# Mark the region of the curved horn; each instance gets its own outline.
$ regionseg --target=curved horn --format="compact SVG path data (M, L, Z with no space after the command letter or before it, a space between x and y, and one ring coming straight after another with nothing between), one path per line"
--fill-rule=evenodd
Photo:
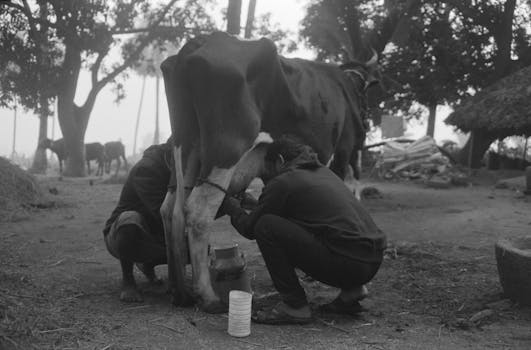
M372 57L366 62L365 63L366 66L371 66L376 65L378 60L378 56L377 52L373 49L371 49L373 53Z

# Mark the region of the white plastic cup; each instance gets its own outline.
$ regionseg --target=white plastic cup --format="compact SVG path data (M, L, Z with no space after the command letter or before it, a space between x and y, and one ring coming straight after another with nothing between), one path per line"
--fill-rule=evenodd
M247 292L236 290L231 290L229 293L228 334L235 337L245 337L250 335L251 318L252 300L252 294Z

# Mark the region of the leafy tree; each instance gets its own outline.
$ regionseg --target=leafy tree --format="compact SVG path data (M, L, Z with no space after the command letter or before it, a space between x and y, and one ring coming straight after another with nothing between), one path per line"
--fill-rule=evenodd
M443 2L422 0L420 5L407 20L408 32L407 39L399 42L400 46L396 45L391 45L382 59L382 65L386 73L392 76L402 87L399 92L395 94L393 99L386 101L385 108L395 111L410 111L416 102L427 107L429 112L427 134L433 137L436 118L437 106L441 104L451 104L463 97L470 85L466 78L470 75L471 68L467 61L467 43L456 38L452 25L453 15L450 7Z
M301 33L310 44L318 48L319 58L324 60L343 61L353 58L359 60L366 57L367 47L374 47L382 58L381 62L386 76L399 83L401 88L384 104L385 108L407 112L414 101L431 106L431 126L434 122L434 105L441 103L458 104L473 91L477 91L515 70L531 63L530 2L521 0L490 0L486 1L466 0L432 0L386 1L360 0L356 1L338 0L317 0L310 5ZM486 130L478 129L473 131L475 135L459 155L460 162L467 163L470 143L474 142L474 165L478 165L483 153L495 137ZM377 98L373 105L382 101Z
M375 0L315 0L308 6L306 15L302 22L301 36L305 39L308 44L317 50L317 60L343 63L354 60L365 61L371 57L374 50L381 58L388 43L393 42L403 42L409 33L408 20L421 4L421 0L387 0L382 2ZM381 111L377 108L381 101L389 97L389 92L397 88L397 84L390 75L384 73L381 77L380 89L372 88L369 94L369 103L372 119L378 124L380 120Z
M106 85L113 83L120 98L122 93L120 83L117 79L136 62L143 60L144 48L151 44L161 44L166 41L179 42L188 37L212 28L211 22L203 7L210 0L170 0L165 3L156 5L147 0L115 1L94 0L90 1L74 0L14 0L0 3L0 46L2 67L9 63L23 69L9 72L11 79L2 85L2 91L6 86L8 92L0 98L0 104L9 105L17 95L22 105L27 108L40 110L41 120L49 114L50 101L56 96L58 108L58 118L68 152L64 174L68 176L84 176L84 138L90 115L98 94ZM78 106L74 101L81 69L88 69L91 74L91 88L84 102ZM119 52L119 59L113 61L111 52Z
M404 29L408 19L414 9L418 8L421 0L388 0L384 1L372 0L313 0L308 7L306 15L302 22L301 36L306 40L308 44L317 49L318 60L344 62L351 60L363 61L372 56L372 49L381 55L389 41L398 40L407 33Z
M59 58L59 52L53 49L49 32L50 26L46 19L48 12L47 7L42 3L35 7L36 14L31 21L25 22L21 16L15 16L3 9L2 5L16 6L13 4L0 4L0 24L10 21L10 25L0 25L0 49L2 53L0 57L0 67L4 67L0 84L0 106L14 108L17 98L24 109L34 109L40 117L39 141L46 137L48 117L51 113L50 104L54 94L54 88L49 84L58 73L54 64ZM35 155L32 169L37 172L45 171L47 164L45 150L39 148ZM18 9L27 12L31 10L27 3L23 3Z
M464 40L469 48L467 55L471 68L470 75L467 79L474 90L478 91L515 71L531 64L531 29L529 19L531 15L531 2L520 0L492 0L488 1L456 0L446 0L456 17L455 22L457 35ZM470 129L472 136L460 153L458 159L463 164L468 164L473 167L479 167L483 155L493 141L497 138L496 134L484 128L479 127Z

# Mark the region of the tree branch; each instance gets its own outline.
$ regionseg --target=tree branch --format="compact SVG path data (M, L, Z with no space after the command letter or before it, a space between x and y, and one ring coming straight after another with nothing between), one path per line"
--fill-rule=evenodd
M98 82L98 73L102 62L108 51L106 52L99 52L96 60L94 64L91 68L91 73L92 87L96 86Z
M157 33L170 31L175 29L175 27L173 26L150 26L152 27L140 28L134 28L125 30L119 30L111 31L112 36L113 35L125 35L129 34L146 33ZM184 28L187 29L193 29L191 28Z
M24 10L25 11L23 11L28 19L28 22L30 26L30 32L33 32L33 35L36 40L37 34L37 30L35 26L35 19L32 14L28 3L27 0L23 0Z
M155 33L149 31L148 34L141 39L139 44L134 51L125 61L106 76L94 84L94 75L97 76L97 72L92 71L93 86L82 108L88 108L92 104L94 104L96 96L103 87L114 79L134 62L152 39ZM157 27L162 21L167 13L175 3L178 0L171 0L161 11L158 18L154 22L152 27ZM100 60L99 65L104 58L99 56L97 60Z

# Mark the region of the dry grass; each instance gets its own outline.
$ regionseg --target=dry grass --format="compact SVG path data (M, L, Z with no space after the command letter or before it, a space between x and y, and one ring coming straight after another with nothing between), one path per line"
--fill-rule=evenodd
M43 196L35 177L25 171L5 158L0 157L0 221L7 221L11 220L17 211L23 210L23 206L28 205L37 201Z

